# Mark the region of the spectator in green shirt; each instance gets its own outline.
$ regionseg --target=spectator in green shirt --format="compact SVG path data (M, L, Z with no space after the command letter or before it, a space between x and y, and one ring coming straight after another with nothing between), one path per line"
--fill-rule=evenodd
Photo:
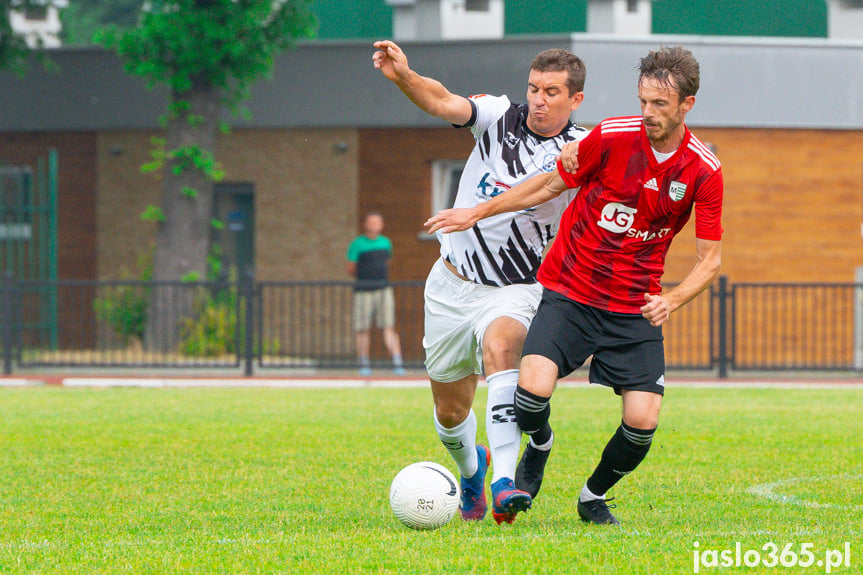
M350 245L347 252L347 271L357 280L354 289L354 328L356 335L356 346L360 367L360 374L366 376L371 374L370 358L371 328L373 323L382 329L384 343L392 357L395 373L400 375L405 373L403 366L399 337L395 329L395 309L393 288L388 283L388 263L392 256L392 246L390 240L382 235L384 220L381 212L371 211L365 215L363 222L364 233L356 238Z

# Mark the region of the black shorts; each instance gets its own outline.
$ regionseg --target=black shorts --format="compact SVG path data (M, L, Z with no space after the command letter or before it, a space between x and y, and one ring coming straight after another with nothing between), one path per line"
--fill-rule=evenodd
M531 324L521 355L540 355L553 361L558 367L560 377L566 376L582 365L592 355L588 381L612 387L619 395L622 389L647 391L663 395L665 364L662 329L651 325L641 314L615 313L578 303L556 292L545 289L537 312Z

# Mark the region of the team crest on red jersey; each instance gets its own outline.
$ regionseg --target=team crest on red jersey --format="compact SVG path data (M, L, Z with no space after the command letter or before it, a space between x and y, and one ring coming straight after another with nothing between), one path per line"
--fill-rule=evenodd
M687 186L686 184L676 181L672 181L669 188L669 194L670 198L674 201L678 201L684 198L686 192Z

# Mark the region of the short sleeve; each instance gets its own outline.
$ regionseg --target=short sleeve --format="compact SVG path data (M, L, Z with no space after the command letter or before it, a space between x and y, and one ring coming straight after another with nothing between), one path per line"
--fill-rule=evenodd
M500 117L504 115L511 105L509 98L505 96L494 96L483 94L479 95L474 95L469 98L475 108L476 114L476 118L471 128L471 130L475 138L481 137Z
M724 186L723 176L721 169L716 171L695 192L695 228L696 238L717 241L721 240L723 232L721 221Z
M359 257L359 248L357 239L352 241L347 250L347 260L351 262L357 262Z

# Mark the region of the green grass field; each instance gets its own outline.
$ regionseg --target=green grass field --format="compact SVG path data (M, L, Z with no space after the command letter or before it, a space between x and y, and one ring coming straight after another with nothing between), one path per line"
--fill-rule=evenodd
M863 573L863 390L669 388L653 449L642 466L613 489L622 529L583 525L575 515L574 499L619 420L619 400L606 388L579 386L559 388L551 406L557 440L542 491L531 510L511 525L466 524L457 518L436 532L416 532L403 527L390 512L387 494L392 477L407 463L431 459L456 470L432 430L430 392L425 388L305 389L73 389L51 388L0 389L0 573L610 573L641 574L694 573L696 553L703 553L700 573L826 573L826 551L850 545L850 565L832 568L833 573ZM769 546L814 552L811 567L708 567L721 550L734 550L738 542L743 550L759 550L770 563ZM486 389L480 388L475 408L482 421Z

